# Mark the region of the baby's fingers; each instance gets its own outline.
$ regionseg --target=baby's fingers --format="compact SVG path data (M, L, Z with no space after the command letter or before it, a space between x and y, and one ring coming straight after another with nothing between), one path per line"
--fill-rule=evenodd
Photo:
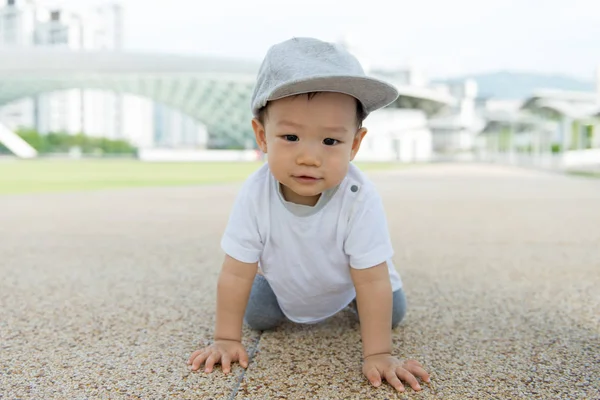
M402 392L406 391L403 385L393 369L392 370L388 370L384 372L385 379L386 379L389 384L397 390L401 392Z
M243 348L239 350L237 354L239 361L240 365L244 368L247 368L249 363L249 357L245 349L243 349Z
M205 368L205 372L209 373L212 372L214 365L219 362L221 358L221 354L217 352L214 352L210 354L210 356L206 359Z
M403 366L403 368L407 370L413 374L415 376L420 378L425 382L430 382L430 377L429 375L422 366L418 362L413 360L408 360Z
M224 374L228 374L230 372L231 366L231 358L226 352L224 355L223 353L221 360L222 370Z
M410 372L405 369L401 367L397 367L396 369L396 373L398 377L407 383L411 386L413 390L418 391L422 390L416 378Z
M206 351L195 351L193 355L194 359L193 357L191 368L193 372L194 371L198 370L201 364L203 364L210 354L210 352Z
M191 365L196 357L201 354L204 350L197 350L192 353L188 361L188 365Z
M369 370L365 371L365 375L370 382L373 386L378 387L381 385L381 376L379 372L375 367L371 367Z

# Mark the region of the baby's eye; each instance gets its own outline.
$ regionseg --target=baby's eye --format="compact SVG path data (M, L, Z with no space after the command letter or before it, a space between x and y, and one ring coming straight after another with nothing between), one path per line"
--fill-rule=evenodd
M338 143L339 143L339 141L335 139L331 138L328 138L324 139L323 143L328 146L332 146Z
M294 141L298 141L299 139L297 135L284 135L282 136L284 140L294 142Z

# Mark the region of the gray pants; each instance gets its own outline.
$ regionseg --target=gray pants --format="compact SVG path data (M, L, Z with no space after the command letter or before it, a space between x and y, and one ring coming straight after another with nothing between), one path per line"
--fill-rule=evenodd
M255 330L264 331L274 329L287 319L280 308L275 295L267 280L261 275L257 274L254 280L244 318L249 327ZM403 290L399 289L393 293L392 329L396 327L402 320L406 313L406 299ZM356 312L355 300L348 306Z

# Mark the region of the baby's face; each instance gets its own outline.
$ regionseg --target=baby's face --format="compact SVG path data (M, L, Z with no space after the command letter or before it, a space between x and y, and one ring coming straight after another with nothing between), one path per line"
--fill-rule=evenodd
M322 192L339 184L344 178L366 132L365 128L358 130L356 119L356 101L352 96L336 93L320 93L310 99L305 95L277 100L269 105L268 114L264 126L254 119L253 124L259 146L268 156L269 167L275 177L283 186L283 194L286 200L299 204L314 205Z

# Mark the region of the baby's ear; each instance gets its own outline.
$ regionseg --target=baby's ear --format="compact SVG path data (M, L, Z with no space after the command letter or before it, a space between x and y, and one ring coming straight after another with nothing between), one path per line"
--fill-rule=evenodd
M351 160L353 160L356 155L357 154L360 147L362 141L364 137L367 133L367 128L363 127L363 128L359 129L355 135L354 138L352 145L351 156Z
M252 127L255 134L256 143L263 153L267 154L267 149L266 132L264 126L257 118L252 118Z

